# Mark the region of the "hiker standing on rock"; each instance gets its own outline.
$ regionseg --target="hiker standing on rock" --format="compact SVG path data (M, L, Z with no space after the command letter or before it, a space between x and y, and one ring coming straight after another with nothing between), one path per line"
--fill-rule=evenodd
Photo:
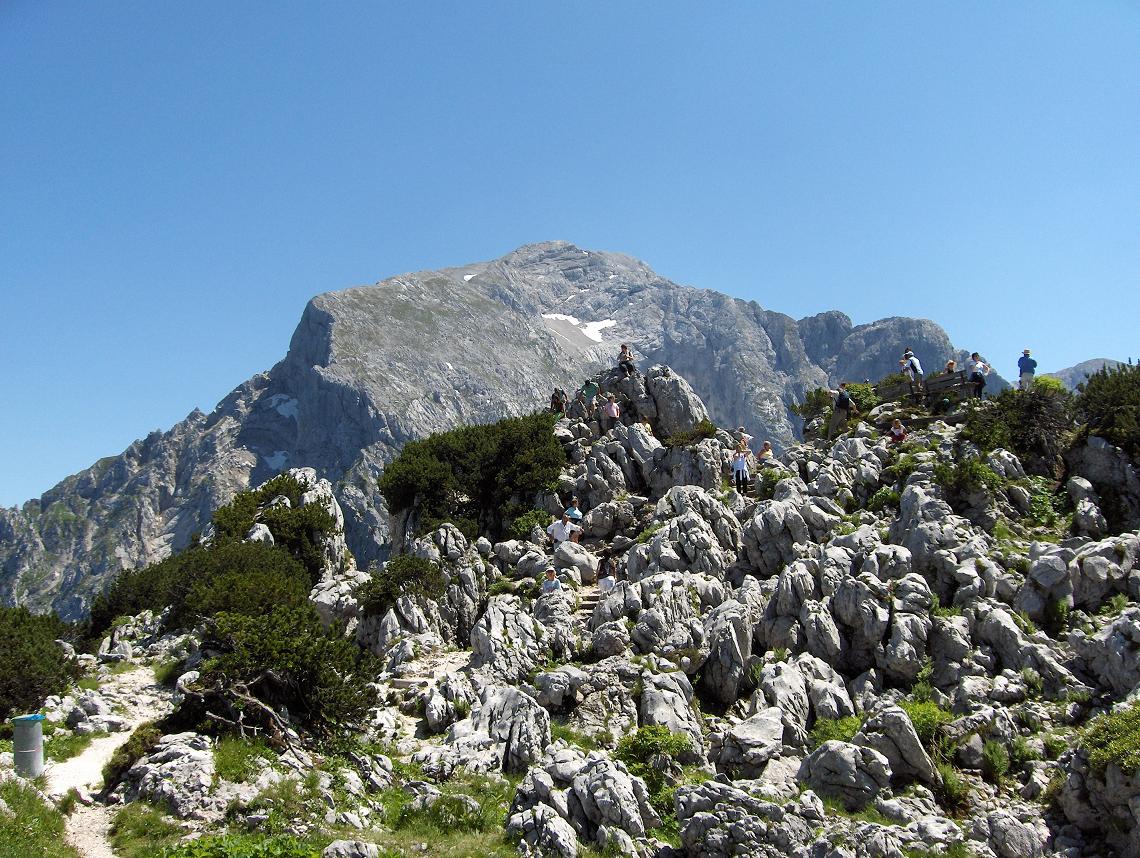
M969 379L974 387L974 396L977 398L982 398L987 376L991 370L988 364L980 357L979 353L973 352L967 365L969 373Z
M736 490L742 495L747 493L750 480L750 476L748 468L748 453L744 450L738 449L733 456L732 463L732 468Z
M618 366L625 374L625 378L634 377L637 373L634 361L633 353L628 344L622 343L620 353L618 359Z
M1025 349L1018 361L1019 379L1019 390L1024 391L1028 390L1033 386L1037 361L1031 357L1031 353L1029 349Z
M858 415L859 411L847 390L847 382L841 382L838 390L828 391L835 395L832 413L827 432L827 440L831 440L836 433L848 420L852 414Z
M917 398L922 394L924 374L920 362L908 346L904 352L902 361L904 374L910 379L910 393Z
M571 540L576 541L574 538L576 534L581 532L582 528L578 525L571 521L569 515L564 512L560 521L557 521L548 526L547 533L556 548L562 543Z
M612 429L616 426L620 419L621 412L620 407L616 400L615 394L610 393L608 397L607 401L604 407L605 421L603 432Z

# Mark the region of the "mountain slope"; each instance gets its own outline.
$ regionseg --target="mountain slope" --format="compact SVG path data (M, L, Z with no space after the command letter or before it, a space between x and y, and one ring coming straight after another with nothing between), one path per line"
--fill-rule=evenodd
M1077 385L1083 382L1090 376L1107 367L1111 369L1121 365L1119 361L1102 358L1097 358L1084 361L1068 368L1049 373L1047 375L1057 378L1070 390L1075 390Z
M844 379L876 379L894 370L903 347L910 345L931 370L960 355L939 326L925 319L892 318L856 327L840 312L798 320L713 291L678 285L657 275L647 264L620 254L585 251L563 241L522 247L496 261L404 275L366 286L318 295L306 307L284 360L236 388L208 416L197 410L167 432L153 434L63 482L24 507L0 510L0 600L42 608L53 607L66 617L83 616L92 597L119 569L155 561L186 544L208 521L208 511L286 467L309 466L333 483L346 517L346 537L361 566L386 554L387 516L375 479L405 441L465 422L482 422L543 407L555 384L571 390L587 375L614 360L620 342L633 344L641 368L665 362L691 381L718 424L739 425L782 448L796 439L800 422L786 407L814 387Z

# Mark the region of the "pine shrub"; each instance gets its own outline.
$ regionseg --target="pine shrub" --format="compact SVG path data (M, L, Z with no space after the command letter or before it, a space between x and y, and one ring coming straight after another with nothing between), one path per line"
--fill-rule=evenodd
M1109 763L1116 763L1127 777L1140 770L1140 704L1132 703L1127 706L1102 715L1092 720L1080 735L1081 742L1089 751L1090 764L1095 771L1102 774Z
M356 595L364 615L381 615L393 607L400 596L419 596L437 601L445 595L448 578L436 563L411 555L400 555L390 559L381 566L372 570L372 578L360 587Z
M70 627L54 615L34 615L24 608L0 607L0 719L5 720L12 715L37 711L46 697L64 691L70 683L80 677L81 671L76 660L66 656L56 639L69 637L72 632Z
M1105 367L1077 386L1076 408L1079 418L1087 423L1089 432L1105 439L1124 450L1134 457L1140 457L1140 365L1129 364L1111 368Z
M665 772L651 763L658 757L675 758L692 750L691 742L687 736L674 733L665 726L651 725L638 728L634 733L626 735L619 741L615 756L625 763L631 775L641 777L645 782L650 794L650 800L656 810L663 816L670 816L673 812L673 790L667 782Z

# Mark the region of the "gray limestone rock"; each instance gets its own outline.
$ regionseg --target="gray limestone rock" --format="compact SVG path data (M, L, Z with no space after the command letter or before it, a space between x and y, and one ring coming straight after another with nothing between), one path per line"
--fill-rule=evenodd
M799 774L800 781L816 791L836 797L851 809L861 808L875 799L879 792L889 787L892 772L888 759L875 749L833 740L824 743L803 760Z
M872 748L882 754L888 762L893 777L918 780L925 783L935 785L942 782L931 759L924 749L906 712L896 706L887 706L875 712L865 721L851 742L857 745Z

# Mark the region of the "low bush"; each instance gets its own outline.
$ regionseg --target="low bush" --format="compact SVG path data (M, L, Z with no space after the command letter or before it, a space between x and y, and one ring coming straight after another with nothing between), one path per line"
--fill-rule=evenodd
M1102 774L1109 763L1116 763L1127 777L1140 770L1140 704L1132 703L1127 706L1102 715L1092 720L1080 735L1080 741L1089 751L1090 764L1095 771Z
M918 461L913 454L903 453L899 456L897 461L883 469L882 476L884 480L888 480L892 483L902 483L917 469Z
M845 388L860 413L865 414L879 404L879 400L875 393L873 386L867 383L848 382Z
M1079 418L1087 424L1089 432L1105 439L1124 450L1134 457L1140 456L1140 365L1128 364L1113 368L1104 368L1077 386L1076 409Z
M934 480L954 498L960 498L973 492L984 490L993 493L1002 488L1003 480L990 467L976 460L966 460L953 463L937 463L934 472Z
M1024 460L1041 459L1051 462L1067 447L1073 428L1073 402L1069 392L1036 385L1026 392L1008 389L987 402L975 404L969 409L961 436L987 452L1000 447L1011 450Z
M999 785L1010 768L1010 757L1008 751L1002 743L992 740L988 740L983 744L982 759L982 773L984 778L994 784Z
M1042 738L1044 746L1046 757L1051 760L1057 759L1069 746L1067 740L1062 736L1055 734L1048 734Z
M619 741L615 754L618 759L625 763L630 773L643 779L650 793L650 800L656 810L664 817L673 815L673 790L666 780L665 772L650 763L656 758L665 757L673 759L692 750L691 742L687 736L674 733L664 726L653 725L641 727L633 733L625 736Z
M506 526L533 505L533 499L556 482L566 457L553 433L554 415L548 412L537 412L526 416L506 419L493 424L462 427L405 444L397 458L386 466L378 484L390 511L396 514L417 504L423 524L452 520L469 538L483 532L495 541L504 535Z
M207 628L202 649L214 649L221 654L205 662L193 696L185 704L216 716L251 725L258 724L268 731L267 738L280 738L280 726L267 711L258 711L254 705L258 700L274 711L287 710L292 720L308 729L318 739L331 740L358 724L376 698L368 683L371 676L369 655L339 634L339 628L325 629L312 606L277 608L262 617L221 613ZM219 725L225 732L229 725Z
M53 615L34 615L25 608L0 607L0 719L7 720L11 715L37 711L47 696L63 692L69 684L79 678L82 672L76 660L68 657L55 640L71 635L71 628Z
M538 527L545 532L547 526L551 523L552 517L550 513L541 509L534 509L514 519L508 530L508 536L513 539L522 540L527 539L534 528Z
M937 757L947 756L947 751L939 729L953 720L953 715L930 701L914 701L902 700L899 705L909 717L921 743L933 755Z
M770 500L774 495L776 486L780 480L788 478L790 476L787 472L777 468L766 468L761 470L757 477L756 484L756 495L758 500Z
M433 600L440 600L446 592L448 578L436 563L411 555L399 555L390 559L378 568L371 570L371 579L363 584L356 593L364 615L381 615L393 607L400 596L420 596Z
M960 812L967 809L970 789L968 783L953 766L945 762L938 762L936 766L941 782L934 791L940 805L950 813Z
M687 446L708 438L715 437L716 427L708 418L700 420L693 429L677 433L664 439L662 443L667 447L676 447Z
M1041 759L1041 755L1029 742L1024 736L1016 736L1012 741L1009 752L1009 758L1011 767L1019 770L1023 768L1027 763L1036 761Z
M846 742L850 742L861 727L863 718L857 715L838 719L818 718L810 731L809 738L810 746L813 750L828 741L834 740Z
M806 392L803 402L790 406L791 411L802 418L807 423L818 417L825 415L830 412L832 405L832 396L828 390L823 388L818 388Z
M132 733L127 742L116 749L102 771L105 792L108 792L119 783L125 773L141 758L152 752L164 734L158 722L150 721L139 725Z
M898 492L889 487L885 486L877 490L869 499L867 503L867 509L873 512L880 512L889 507L898 509L900 502L900 496Z

